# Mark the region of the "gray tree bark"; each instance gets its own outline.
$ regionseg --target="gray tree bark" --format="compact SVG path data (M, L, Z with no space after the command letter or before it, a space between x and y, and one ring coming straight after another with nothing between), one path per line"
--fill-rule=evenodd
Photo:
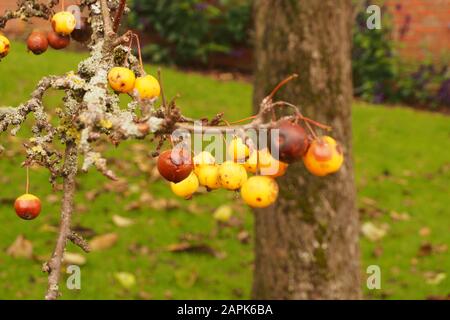
M351 106L352 97L351 54L352 0L257 0L254 4L256 61L254 105L258 108L261 101L275 86L280 80L293 73L299 73L299 78L289 84L278 93L276 98L301 105L304 115L334 127L332 136L342 143L345 151L346 161L340 173L324 178L318 178L307 173L302 164L292 165L288 175L279 180L280 188L280 199L276 205L268 209L256 211L256 254L253 295L257 299L359 299L361 294L358 236L359 230L358 216L355 206L355 193L352 156Z

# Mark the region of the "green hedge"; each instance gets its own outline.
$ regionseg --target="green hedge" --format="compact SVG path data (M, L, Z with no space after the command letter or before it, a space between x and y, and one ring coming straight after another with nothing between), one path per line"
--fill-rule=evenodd
M194 62L206 63L211 54L218 53L224 53L229 54L235 46L247 46L249 42L249 31L251 27L251 1L245 0L219 0L211 1L189 0L134 0L131 21L132 25L146 32L154 33L159 39L145 48L144 54L155 62L186 64Z
M173 63L184 66L201 65L206 66L210 58L218 53L234 56L234 49L251 47L251 28L252 0L211 0L207 1L193 0L133 0L133 8L130 20L132 26L138 28L150 37L151 43L144 48L144 56L155 63ZM396 54L396 45L391 39L391 31L389 17L383 9L383 28L379 30L370 30L365 26L368 16L365 11L372 1L364 0L363 10L357 15L354 32L353 68L355 95L367 101L378 103L406 103L431 107L444 106L450 107L450 73L447 65L438 68L429 62L424 62L419 65L405 65Z

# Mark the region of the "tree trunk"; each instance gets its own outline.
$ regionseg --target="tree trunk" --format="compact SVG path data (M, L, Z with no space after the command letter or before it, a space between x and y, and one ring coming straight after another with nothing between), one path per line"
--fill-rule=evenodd
M334 127L331 135L343 144L346 157L345 164L339 173L325 178L319 178L307 173L302 164L292 165L287 176L279 180L281 197L275 207L256 211L256 257L253 292L255 299L359 299L361 293L358 236L359 229L357 212L355 208L355 193L352 158L351 125L352 82L351 75L351 41L352 11L351 0L257 0L254 7L256 30L255 34L256 62L254 103L256 107L280 80L293 73L298 73L299 77L281 90L275 100L288 101L300 106L304 115Z

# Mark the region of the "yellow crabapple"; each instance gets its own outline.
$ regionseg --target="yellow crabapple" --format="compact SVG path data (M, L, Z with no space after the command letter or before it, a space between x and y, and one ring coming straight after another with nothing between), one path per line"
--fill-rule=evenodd
M135 75L133 71L127 68L121 67L114 67L109 71L108 78L109 83L112 89L117 92L123 93L127 93L131 92L134 88L136 79Z
M76 19L74 15L70 12L66 11L63 11L56 13L52 18L51 22L53 30L57 33L63 35L70 35L74 30L76 26Z
M328 136L324 136L314 140L308 150L306 154L303 158L303 161L308 171L314 175L323 177L336 172L340 169L344 161L344 157L342 149L340 145L332 138Z
M248 179L244 184L241 189L241 196L245 203L254 208L265 208L271 205L276 202L278 196L279 190L278 184L276 182L273 178L265 176L253 176Z
M248 158L250 154L250 150L248 146L243 142L242 138L238 137L234 137L228 146L227 151L230 158L232 160L236 162L243 162Z
M154 77L150 75L145 75L147 76L139 77L137 78L135 84L135 91L136 89L138 95L141 100L150 100L159 97L161 92L161 88L158 80Z
M219 166L215 165L202 165L197 168L195 172L199 180L200 185L204 186L208 189L211 190L215 190L220 188L221 186L221 182L219 172Z
M222 186L226 189L231 190L236 190L240 189L247 179L247 173L244 167L241 165L232 161L227 161L220 165L219 170L220 181Z
M197 170L204 165L212 165L216 163L215 157L209 152L207 151L203 151L193 157L193 161L195 173L198 174L198 172Z
M186 179L178 183L175 183L171 182L170 184L172 192L176 195L180 197L182 197L186 199L190 199L194 193L198 190L199 186L199 181L197 177L194 173L191 173Z
M5 57L8 55L10 48L10 42L8 38L1 34L0 35L0 59Z

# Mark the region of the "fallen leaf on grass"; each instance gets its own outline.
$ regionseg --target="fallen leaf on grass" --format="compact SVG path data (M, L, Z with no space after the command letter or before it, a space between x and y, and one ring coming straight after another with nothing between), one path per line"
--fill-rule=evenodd
M21 258L32 259L33 257L33 247L32 242L26 239L23 235L19 235L7 250L6 253L10 256L14 258Z
M386 228L377 227L377 226L370 222L365 222L362 226L361 230L364 236L367 238L372 241L377 241L383 238L387 233L387 232Z
M58 195L54 194L51 194L46 197L46 202L52 204L56 203L60 201L60 197Z
M422 244L419 249L418 256L421 257L428 256L432 254L440 254L444 253L448 251L448 245L444 244L433 245L433 244L429 242L425 242L427 243Z
M445 280L447 276L445 273L441 272L437 272L429 271L430 272L425 272L424 276L426 280L426 283L432 285L438 285L443 281Z
M65 252L63 260L66 265L76 265L81 266L85 264L87 260L86 259L83 255L76 253Z
M224 255L215 250L211 247L205 244L191 244L187 242L180 242L182 243L173 244L168 247L168 251L175 253L180 253L184 252L188 253L192 253L207 254L216 257L220 258Z
M391 211L390 215L393 220L396 221L408 221L410 220L410 216L407 212L399 213L395 211Z
M114 224L119 227L128 227L134 224L135 223L134 220L124 217L117 215L113 215L112 219Z
M251 238L249 232L245 231L247 230L242 230L244 231L239 232L237 236L237 238L240 242L244 244L248 244Z
M79 225L77 225L72 228L72 230L75 232L85 238L91 238L97 235L97 234L93 229Z
M431 233L431 229L427 227L424 227L419 230L419 235L422 237L426 237L430 235Z
M108 249L112 247L117 243L118 239L118 235L115 233L110 233L108 234L100 235L95 237L90 241L89 245L92 251L99 251Z
M132 288L136 285L136 278L133 274L126 272L118 272L114 274L114 277L121 286L128 290Z

